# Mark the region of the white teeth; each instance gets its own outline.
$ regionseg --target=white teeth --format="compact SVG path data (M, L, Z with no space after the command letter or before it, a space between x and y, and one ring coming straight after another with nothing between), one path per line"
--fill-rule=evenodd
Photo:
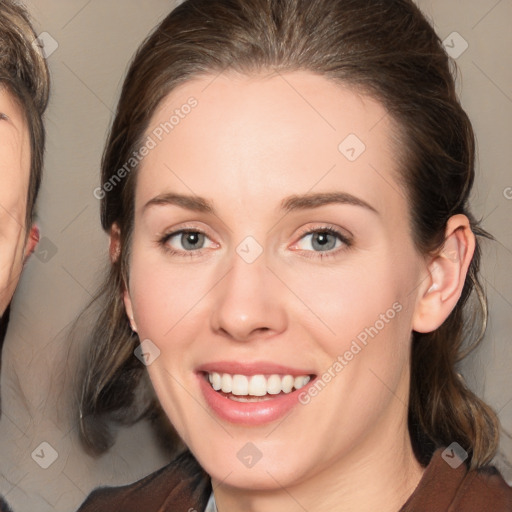
M228 374L223 374L221 380L221 390L226 393L230 393L232 390L232 376Z
M255 375L250 378L249 385L248 394L255 396L263 396L267 394L267 381L264 375Z
M280 376L278 375L272 375L268 378L267 383L267 392L270 394L279 394L281 391L282 387L281 385L282 381Z
M247 395L249 388L249 382L247 376L237 374L233 376L232 383L232 394L241 396L242 395Z
M262 397L266 395L276 395L282 392L289 393L294 389L299 389L303 387L310 381L310 377L306 375L304 376L281 375L273 374L268 377L261 375L246 376L239 374L220 374L216 372L212 372L208 374L208 379L211 385L214 390L232 394L236 396L249 396Z
M294 381L294 385L295 389L300 389L304 386L309 382L310 378L309 376L299 376L301 377L296 377Z
M213 389L217 391L221 389L222 385L222 380L221 375L215 372L216 373L209 374L210 383L212 384Z
M294 385L294 380L293 376L289 375L287 375L283 377L282 382L282 388L283 392L288 393L293 389Z

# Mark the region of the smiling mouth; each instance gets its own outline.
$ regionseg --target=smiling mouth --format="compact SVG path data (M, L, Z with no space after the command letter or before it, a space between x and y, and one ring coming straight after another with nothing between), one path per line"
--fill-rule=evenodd
M260 374L248 376L240 374L235 374L211 372L204 372L204 377L215 391L226 398L238 402L255 402L272 400L280 396L287 395L304 387L315 375L302 375L298 376L273 374L269 375Z

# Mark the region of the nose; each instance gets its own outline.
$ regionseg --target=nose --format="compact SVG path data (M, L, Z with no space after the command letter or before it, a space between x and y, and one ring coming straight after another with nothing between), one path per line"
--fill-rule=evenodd
M232 257L233 263L231 269L215 288L214 306L211 317L211 327L215 333L242 342L271 337L284 331L287 326L287 316L285 306L285 292L282 284L268 268L264 252L255 262L248 263L236 253Z

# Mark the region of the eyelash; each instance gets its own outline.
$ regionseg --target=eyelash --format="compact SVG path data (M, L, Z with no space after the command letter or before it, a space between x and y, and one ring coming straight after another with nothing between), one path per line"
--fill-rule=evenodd
M352 240L333 227L329 226L324 226L311 230L307 230L300 234L299 241L306 236L319 233L324 234L329 234L336 237L342 242L343 246L338 248L327 251L307 251L303 250L304 256L311 259L318 259L331 258L336 256L342 251L349 249L352 245ZM208 235L199 229L185 228L180 230L168 233L161 237L158 242L165 252L173 256L194 257L201 256L203 250L185 251L178 251L170 247L166 243L175 236L190 233L201 234L208 238Z

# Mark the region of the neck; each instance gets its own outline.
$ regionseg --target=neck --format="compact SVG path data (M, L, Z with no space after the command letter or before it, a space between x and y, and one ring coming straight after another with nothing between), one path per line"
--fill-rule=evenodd
M411 453L410 457L398 457L393 453L387 453L388 459L377 464L369 459L359 461L351 468L329 468L329 473L319 473L316 478L302 484L273 491L251 491L235 489L220 485L214 484L218 511L243 512L262 512L270 510L285 510L289 512L330 512L334 511L347 512L398 512L419 483L424 471Z
M424 469L415 458L407 427L407 409L398 400L383 420L373 427L372 432L368 432L363 441L345 453L332 464L312 476L286 488L281 486L275 480L276 486L271 490L255 490L235 488L217 481L212 481L215 491L215 498L219 512L262 512L270 510L285 510L289 512L330 512L334 511L347 512L397 512L413 492L421 479Z

